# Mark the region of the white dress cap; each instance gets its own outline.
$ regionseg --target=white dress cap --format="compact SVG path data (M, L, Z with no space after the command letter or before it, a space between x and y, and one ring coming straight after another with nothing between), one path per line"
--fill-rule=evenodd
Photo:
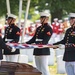
M69 17L75 17L75 13L71 13L70 12Z
M64 18L64 20L68 20L68 18Z
M62 23L62 20L58 20L59 23Z
M58 19L59 18L54 18L54 21L57 21Z
M49 17L50 15L50 13L46 12L42 12L41 11L40 16L44 16Z
M13 14L8 14L8 17L11 17L15 19L17 18L17 16Z

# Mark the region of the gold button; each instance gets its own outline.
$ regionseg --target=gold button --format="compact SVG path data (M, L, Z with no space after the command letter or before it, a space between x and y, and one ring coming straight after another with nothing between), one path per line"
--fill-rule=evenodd
M35 33L38 34L38 33L39 32Z
M73 30L74 29L70 30L73 31Z
M65 47L67 47L66 45Z
M40 31L39 29L38 31Z
M68 45L67 41L66 44L67 45Z
M41 43L42 45L42 42Z
M68 35L69 37L69 34Z
M38 36L37 34L36 36Z
M70 32L69 32L70 34L72 33Z
M67 43L68 45L68 40Z

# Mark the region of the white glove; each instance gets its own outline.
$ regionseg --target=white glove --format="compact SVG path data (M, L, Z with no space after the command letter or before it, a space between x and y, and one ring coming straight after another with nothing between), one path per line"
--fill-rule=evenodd
M62 49L66 48L65 47L65 45L61 44L59 44L59 48Z
M10 52L15 52L17 50L13 47L12 46L12 51Z

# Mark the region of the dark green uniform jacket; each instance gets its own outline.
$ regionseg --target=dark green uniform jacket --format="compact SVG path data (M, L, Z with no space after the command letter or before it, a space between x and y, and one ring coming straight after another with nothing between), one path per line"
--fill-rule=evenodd
M71 27L68 29L67 29L64 39L54 44L54 45L59 44L64 44L65 46L65 51L63 59L65 61L75 61L75 45L74 47L75 41L75 28Z
M29 44L33 43L38 44L48 44L48 40L49 41L52 34L52 28L47 24L49 23L45 23L44 25L39 26L36 30L35 34L32 39L25 43ZM35 48L33 54L36 55L50 55L50 51L49 48L45 48L39 49L40 48Z
M3 58L2 49L5 49L7 51L8 49L8 52L12 52L11 51L6 45L2 39L0 35L0 60L4 59Z
M5 39L10 39L13 40L9 42L13 43L11 42L18 43L20 36L20 30L16 25L12 24L12 25L7 27L5 30L5 34L3 39L6 43L7 42L9 41ZM18 49L17 48L15 52L9 52L5 50L4 49L4 53L5 55L18 54L20 53Z

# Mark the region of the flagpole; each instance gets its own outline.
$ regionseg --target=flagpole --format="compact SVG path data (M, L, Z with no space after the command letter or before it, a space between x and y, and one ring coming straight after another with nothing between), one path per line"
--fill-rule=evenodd
M19 0L19 15L18 26L20 29L21 25L21 21L22 9L22 4L23 0Z
M25 32L25 28L27 21L28 13L30 4L30 0L28 0L26 9L24 22L23 30L21 40L22 43L24 40Z
M7 12L8 14L12 13L10 11L10 4L9 0L6 0Z

